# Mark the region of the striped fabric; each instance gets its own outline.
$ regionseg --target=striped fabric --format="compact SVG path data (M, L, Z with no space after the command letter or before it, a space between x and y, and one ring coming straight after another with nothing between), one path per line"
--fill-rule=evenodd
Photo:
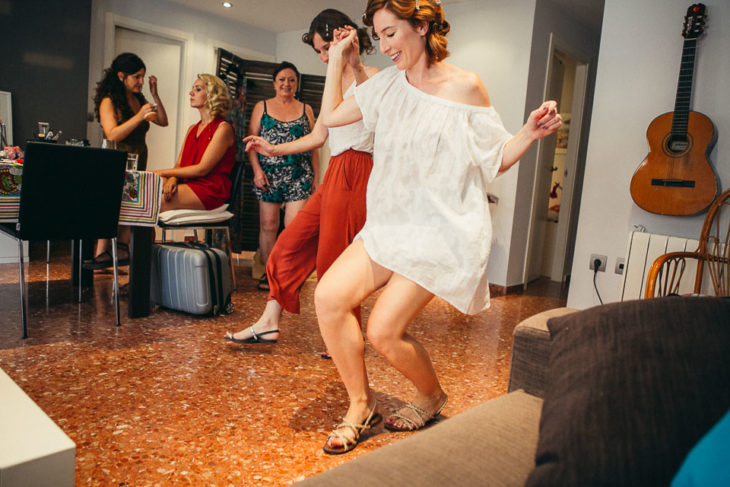
M14 162L2 162L0 165L0 222L7 223L16 222L18 217L19 200L20 200L19 194L22 176L22 165Z
M161 177L152 172L140 171L127 171L125 177L125 183L123 188L119 222L121 225L138 226L155 226L159 215L163 185Z
M159 215L163 185L160 177L156 174L150 172L134 171L127 171L125 176L120 213L119 224L133 226L155 226ZM20 185L22 177L22 165L13 163L0 163L0 223L12 223L17 222L19 212L20 194Z

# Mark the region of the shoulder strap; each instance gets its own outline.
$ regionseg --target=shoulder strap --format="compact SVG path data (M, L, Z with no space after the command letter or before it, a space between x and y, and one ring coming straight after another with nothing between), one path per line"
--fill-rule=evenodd
M266 100L263 101L264 105L264 112L266 115L267 111L267 107Z

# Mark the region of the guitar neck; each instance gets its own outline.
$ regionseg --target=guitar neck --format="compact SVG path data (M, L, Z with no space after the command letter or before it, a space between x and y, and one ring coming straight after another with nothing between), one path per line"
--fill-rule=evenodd
M673 140L682 140L686 139L690 108L697 41L696 37L684 41L675 105L671 131Z

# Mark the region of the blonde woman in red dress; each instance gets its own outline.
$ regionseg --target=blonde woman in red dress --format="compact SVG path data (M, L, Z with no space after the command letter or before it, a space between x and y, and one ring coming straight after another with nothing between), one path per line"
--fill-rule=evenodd
M224 83L220 78L209 74L199 74L190 92L190 106L199 109L200 121L188 129L183 148L174 168L154 171L164 179L161 211L180 209L213 209L221 206L229 199L232 184L231 173L235 159L235 139L232 126L222 118L230 111L231 103L230 96Z

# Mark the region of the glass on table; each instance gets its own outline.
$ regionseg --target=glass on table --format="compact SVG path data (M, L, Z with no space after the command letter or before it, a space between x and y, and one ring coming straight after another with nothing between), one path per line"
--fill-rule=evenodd
M41 138L45 138L49 131L49 123L47 122L38 122L38 137Z
M138 160L138 154L134 153L128 153L127 157L126 170L129 171L135 171L137 170Z
M108 139L103 139L101 146L101 148L106 149L115 149L117 148L116 141Z

